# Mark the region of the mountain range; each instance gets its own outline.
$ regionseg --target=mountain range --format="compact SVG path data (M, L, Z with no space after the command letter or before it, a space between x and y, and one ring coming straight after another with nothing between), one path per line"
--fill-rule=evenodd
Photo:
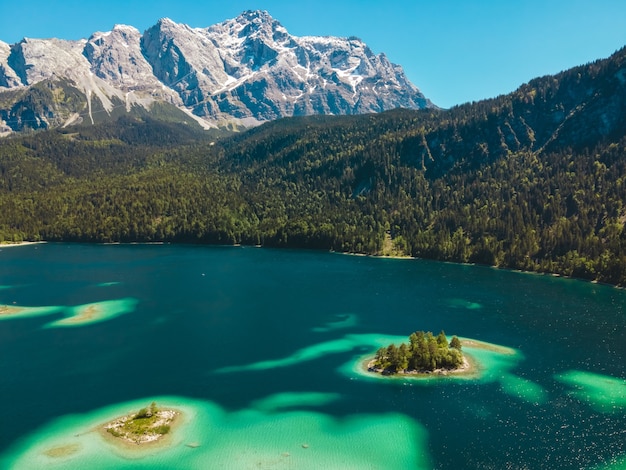
M412 109L430 108L434 105L408 80L400 66L391 63L384 54L374 54L368 46L358 38L316 37L298 37L290 35L286 29L265 11L246 11L236 18L205 28L192 28L165 18L142 33L132 26L117 25L109 32L97 32L87 39L76 41L57 39L25 39L12 45L0 41L0 122L5 132L65 126L82 122L95 123L127 112L143 114L153 112L177 121L196 121L204 127L249 126L283 117L318 114L357 114L383 111L400 107Z

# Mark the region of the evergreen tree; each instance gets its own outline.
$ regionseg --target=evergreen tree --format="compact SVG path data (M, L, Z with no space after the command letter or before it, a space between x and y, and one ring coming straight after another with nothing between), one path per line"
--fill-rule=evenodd
M461 352L462 346L461 342L457 336L453 336L450 342L449 347L455 349Z

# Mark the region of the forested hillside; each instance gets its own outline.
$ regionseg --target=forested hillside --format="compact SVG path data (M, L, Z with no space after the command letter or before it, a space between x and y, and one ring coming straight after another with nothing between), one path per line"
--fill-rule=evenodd
M5 240L146 241L253 244L326 249L374 254L390 253L556 273L626 285L626 78L625 49L610 58L530 82L509 95L446 110L394 111L373 115L282 119L230 137L211 136L180 124L125 118L113 124L50 131L0 140L0 238Z

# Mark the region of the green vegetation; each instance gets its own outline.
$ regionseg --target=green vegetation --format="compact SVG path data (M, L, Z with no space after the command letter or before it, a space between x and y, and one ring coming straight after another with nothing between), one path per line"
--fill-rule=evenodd
M143 408L141 409L134 415L132 419L133 421L144 420L151 418L156 415L157 412L156 403L154 402L153 401L149 408Z
M257 245L317 249L476 263L523 270L560 274L626 286L626 89L619 75L626 61L626 49L611 58L528 83L512 94L447 110L411 111L401 110L365 116L319 116L279 120L230 137L201 133L189 125L125 116L114 122L42 132L0 140L0 241L165 242Z
M107 432L114 436L114 437L121 438L124 434L121 432L120 432L114 428L107 428Z
M392 343L386 347L382 347L377 351L372 367L377 370L382 370L384 374L392 374L402 371L432 372L437 369L455 369L463 364L463 356L461 352L461 341L454 335L449 345L445 334L442 330L436 338L431 332L416 331L410 335L408 345L402 342L399 347Z
M152 427L152 432L157 433L155 434L163 435L168 434L170 430L170 426L168 425L160 425L153 428Z

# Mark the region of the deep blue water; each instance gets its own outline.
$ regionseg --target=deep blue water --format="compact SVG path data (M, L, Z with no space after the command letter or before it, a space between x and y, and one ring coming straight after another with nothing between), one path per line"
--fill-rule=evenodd
M289 411L314 412L340 422L363 415L369 417L398 415L426 432L422 446L430 467L443 469L566 468L624 467L626 452L626 290L568 279L428 261L379 259L315 252L249 248L154 245L110 245L42 244L0 250L0 306L75 306L121 299L134 299L133 310L98 322L67 328L45 327L67 313L11 318L0 321L0 454L8 463L27 450L28 439L59 417L85 414L108 406L154 396L177 396L197 402L211 402L233 415L267 397L281 394L333 396L333 400L289 405ZM512 348L520 353L513 367L489 380L463 381L446 380L426 385L396 381L364 380L341 373L340 367L373 349L358 341L371 335L408 336L413 330L441 331ZM289 357L318 347L322 354L279 367L254 367L236 372L238 367ZM325 353L325 346L349 337L355 346ZM275 468L291 468L283 461Z

